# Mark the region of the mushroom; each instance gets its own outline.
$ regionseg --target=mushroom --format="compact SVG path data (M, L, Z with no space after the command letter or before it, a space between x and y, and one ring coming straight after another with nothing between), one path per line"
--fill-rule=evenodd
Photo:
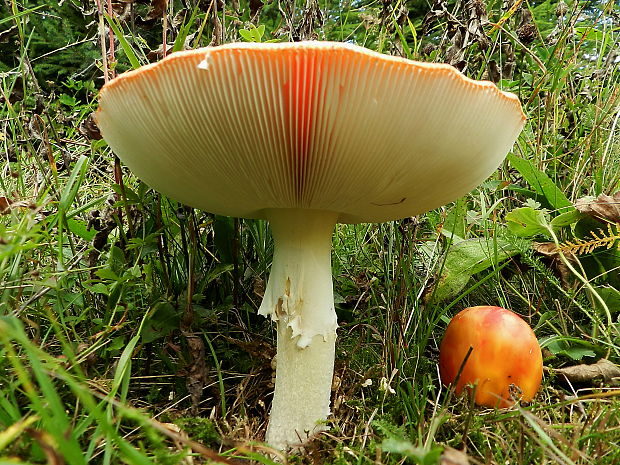
M162 193L192 207L222 215L269 220L275 247L269 279L259 313L270 317L277 325L276 384L265 441L282 450L302 442L323 429L329 415L337 323L331 275L331 239L336 223L382 222L420 214L445 204L469 192L496 169L514 143L526 120L517 97L499 90L493 83L472 81L449 65L420 63L381 54L350 44L323 42L267 44L239 43L176 53L159 62L125 73L102 87L96 119L104 137L114 151L138 177Z

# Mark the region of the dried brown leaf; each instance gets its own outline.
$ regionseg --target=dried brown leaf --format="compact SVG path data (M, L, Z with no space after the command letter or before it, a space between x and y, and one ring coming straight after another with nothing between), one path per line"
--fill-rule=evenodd
M79 132L83 135L90 140L98 140L103 139L97 124L94 118L94 113L91 113L87 118L82 121L79 127Z
M501 79L501 72L498 67L497 62L494 60L489 60L487 67L487 79L497 84Z
M12 211L11 210L10 206L12 202L6 197L4 196L0 196L0 214L8 214Z
M206 364L206 352L203 340L200 336L190 333L185 333L188 345L191 361L190 365L187 368L187 374L186 385L190 395L192 406L192 410L197 413L199 404L202 398L204 386L208 383L208 368Z
M550 260L549 266L558 276L565 287L570 287L575 281L574 277L569 268L560 257L559 252L554 242L550 242L540 243L534 242L531 247L537 252L546 257ZM569 252L564 252L564 255L567 260L574 263L577 261L575 255Z
M517 35L519 39L524 45L528 45L535 41L538 36L538 30L535 25L531 23L527 23L520 27L517 31Z
M614 223L620 223L620 190L610 196L605 194L602 194L597 197L588 196L579 199L575 202L575 206L580 212L601 220Z
M237 339L227 336L223 336L228 342L235 345L256 359L261 359L270 363L275 355L275 347L271 344L267 343L263 341L254 339L249 342Z
M468 457L466 453L462 451L448 447L444 449L444 450L440 458L439 465L469 465L469 461Z
M563 368L555 369L553 371L566 377L571 382L584 384L599 381L609 382L617 378L620 378L620 367L604 358L598 361L594 364L582 364Z
M148 18L159 18L163 17L166 11L168 4L168 0L152 0L150 6L150 10L148 14Z

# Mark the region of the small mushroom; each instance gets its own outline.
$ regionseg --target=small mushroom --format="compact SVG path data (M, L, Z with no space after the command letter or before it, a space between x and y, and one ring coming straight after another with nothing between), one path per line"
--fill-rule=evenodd
M276 381L266 441L280 450L298 444L324 428L329 414L337 326L331 275L331 238L336 223L382 222L419 214L445 204L469 192L496 169L514 143L526 120L517 97L500 91L493 83L472 81L449 65L420 63L376 53L354 45L325 42L267 44L237 43L173 54L160 62L123 74L103 87L96 119L105 140L134 173L157 190L185 204L217 214L269 220L276 249L260 313L277 323L277 358Z

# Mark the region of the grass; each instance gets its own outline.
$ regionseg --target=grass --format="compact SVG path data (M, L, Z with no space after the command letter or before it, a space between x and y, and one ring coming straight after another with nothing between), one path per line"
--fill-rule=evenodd
M226 41L249 37L281 41L303 31L323 39L350 40L384 52L430 61L452 60L474 78L490 77L496 68L504 72L499 86L519 94L529 120L513 151L514 158L504 163L493 177L465 198L421 217L378 225L337 226L332 259L340 325L330 429L300 454L287 458L293 463L436 463L443 448L465 450L471 463L611 464L620 462L620 398L614 380L571 384L553 369L605 358L620 363L618 316L620 289L618 243L584 253L546 256L534 250L535 243L591 238L598 225L572 211L577 198L620 191L619 62L612 50L620 48L617 9L613 1L555 3L523 3L515 10L502 10L500 2L486 2L489 23L476 28L471 4L447 4L446 13L436 14L411 2L319 2L320 16L303 1L293 10L267 2L254 21L266 29L251 28L249 7L242 1L239 12L226 3L226 16L197 8L180 15L167 40L178 45L190 36L192 48L209 44L217 27ZM41 50L37 20L47 7L11 1L0 27L12 26L13 60L4 60L0 86L0 168L0 407L0 464L185 464L240 460L273 463L273 452L262 445L272 388L273 327L255 314L269 270L273 244L265 222L229 219L191 210L148 189L123 168L87 124L103 77L103 59L64 70L60 82L47 82L49 69L66 50ZM439 343L448 321L459 309L475 305L498 305L515 310L532 325L544 349L546 371L542 389L531 404L500 411L478 408L441 385L436 366ZM94 24L114 24L114 36L124 36L114 55L106 57L107 70L123 70L147 61L148 52L161 44L161 19L149 31L127 20L105 18L93 12ZM471 26L470 38L458 43L453 32L464 24ZM51 5L47 22L62 31ZM171 1L168 22L183 11Z

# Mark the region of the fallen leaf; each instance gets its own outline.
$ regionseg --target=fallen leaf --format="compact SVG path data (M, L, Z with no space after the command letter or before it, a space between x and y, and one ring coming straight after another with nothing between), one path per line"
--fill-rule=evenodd
M0 197L0 214L9 214L11 211L10 207L11 203L11 202L7 197L1 196Z
M610 196L605 194L602 194L597 197L588 196L579 199L575 202L575 206L580 212L601 220L616 223L620 223L620 190Z
M86 119L81 122L78 129L80 133L90 140L98 140L102 139L102 136L96 122L94 118L94 113L91 113Z
M191 360L187 368L186 385L190 395L192 408L195 415L198 411L198 407L203 395L203 388L209 382L208 369L206 363L205 346L202 338L192 333L184 332L187 341Z
M466 453L462 451L448 447L446 447L443 452L440 458L439 465L469 465L469 461L468 457Z
M150 5L150 9L148 15L148 19L155 18L161 18L166 12L168 5L168 0L152 0Z
M575 283L575 278L569 268L561 258L557 246L552 242L546 242L542 243L534 242L531 247L537 252L551 260L550 261L549 266L556 272L564 287L569 288ZM575 255L569 252L563 252L566 260L574 264L577 263L577 259Z
M593 364L583 364L562 368L554 369L553 372L565 376L570 382L583 384L588 383L592 383L595 381L601 381L608 382L620 377L620 367L604 358Z

